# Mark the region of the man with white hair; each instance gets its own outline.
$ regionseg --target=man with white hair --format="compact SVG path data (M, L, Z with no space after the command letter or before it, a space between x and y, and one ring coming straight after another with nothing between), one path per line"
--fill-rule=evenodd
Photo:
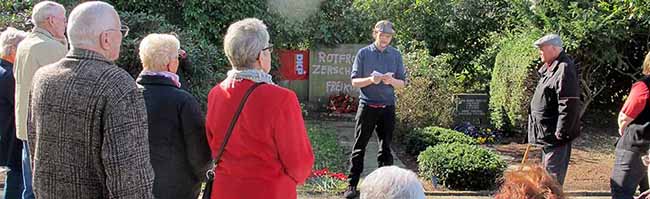
M542 146L542 163L546 170L556 178L560 184L563 184L567 171L571 153L571 147L572 141L580 135L580 112L581 108L579 80L577 74L577 69L573 61L565 52L559 35L553 34L549 34L537 40L533 45L539 49L542 64L538 70L540 77L536 88L534 94L531 98L530 107L531 112L529 116L528 129L528 137L529 143Z
M28 124L30 144L34 146L33 152L34 170L34 193L39 198L122 198L145 199L154 198L152 193L154 174L150 161L147 119L144 99L135 82L127 72L117 67L114 62L119 56L122 38L127 35L128 28L121 25L118 14L112 6L104 2L90 1L78 5L70 14L67 32L70 39L71 49L65 57L58 62L40 68L34 76L31 94L30 117Z
M415 173L409 170L403 169L396 166L387 166L385 167L381 167L374 171L366 177L360 186L360 199L424 199L425 197L423 188Z
M15 129L14 101L15 85L15 81L13 75L13 64L15 60L16 50L19 43L26 37L27 33L8 26L8 28L0 34L0 165L8 168L6 175L3 198L8 199L21 198L24 187L23 181L21 157L22 151L22 142L16 138Z
M32 13L32 21L35 26L32 31L18 47L14 71L16 86L15 104L16 126L16 133L18 138L23 141L23 170L25 189L23 195L23 199L29 199L34 198L31 189L31 176L29 147L27 141L27 119L28 115L29 93L31 86L33 76L36 70L45 65L56 62L64 56L67 50L64 32L66 22L65 9L61 4L50 1L42 1L34 6Z

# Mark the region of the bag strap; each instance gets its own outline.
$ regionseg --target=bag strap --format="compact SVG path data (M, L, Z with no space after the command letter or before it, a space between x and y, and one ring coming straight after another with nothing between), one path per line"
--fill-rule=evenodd
M265 83L259 82L261 83L256 83L249 88L246 92L242 100L239 105L237 110L234 115L232 120L231 121L223 142L222 143L220 148L214 160L214 163L212 169L210 169L209 174L211 170L213 172L215 171L213 170L217 167L221 157L225 150L225 148L231 136L234 129L236 123L239 117L248 98L255 88Z

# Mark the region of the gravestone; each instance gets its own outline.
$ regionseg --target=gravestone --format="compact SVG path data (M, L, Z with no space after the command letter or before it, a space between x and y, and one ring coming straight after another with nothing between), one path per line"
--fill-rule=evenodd
M309 101L317 106L325 105L329 100L329 95L348 94L357 98L359 94L359 89L352 87L350 78L352 65L358 50L366 45L354 44L343 44L333 48L315 48L310 51L309 84Z
M484 127L489 127L489 95L480 93L465 93L463 94L454 94L454 100L456 103L456 108L454 116L454 120L456 124L465 122L469 122L475 126Z

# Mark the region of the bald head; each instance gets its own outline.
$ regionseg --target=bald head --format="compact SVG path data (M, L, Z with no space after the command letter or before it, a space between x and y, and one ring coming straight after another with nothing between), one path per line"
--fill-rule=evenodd
M71 46L80 48L95 47L99 46L99 38L101 33L107 30L119 30L120 24L119 16L113 7L109 4L97 1L92 1L83 3L74 8L70 14L67 28L67 32L70 39Z
M83 3L74 8L70 15L68 25L67 32L70 39L70 44L73 49L84 49L94 51L105 56L109 60L113 61L118 58L122 39L122 36L120 32L121 24L118 14L115 9L111 5L104 2L94 1Z

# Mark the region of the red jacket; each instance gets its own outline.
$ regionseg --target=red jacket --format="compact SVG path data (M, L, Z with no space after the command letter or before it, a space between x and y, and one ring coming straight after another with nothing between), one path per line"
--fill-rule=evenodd
M296 198L296 185L303 183L310 174L314 161L311 145L307 136L299 104L295 93L287 89L273 85L265 84L256 88L248 99L238 120L216 171L212 199L283 199ZM254 82L247 80L235 81L234 88L230 87L232 79L227 79L211 90L208 96L208 107L206 119L206 130L209 144L214 158L219 149L231 120L245 92Z

